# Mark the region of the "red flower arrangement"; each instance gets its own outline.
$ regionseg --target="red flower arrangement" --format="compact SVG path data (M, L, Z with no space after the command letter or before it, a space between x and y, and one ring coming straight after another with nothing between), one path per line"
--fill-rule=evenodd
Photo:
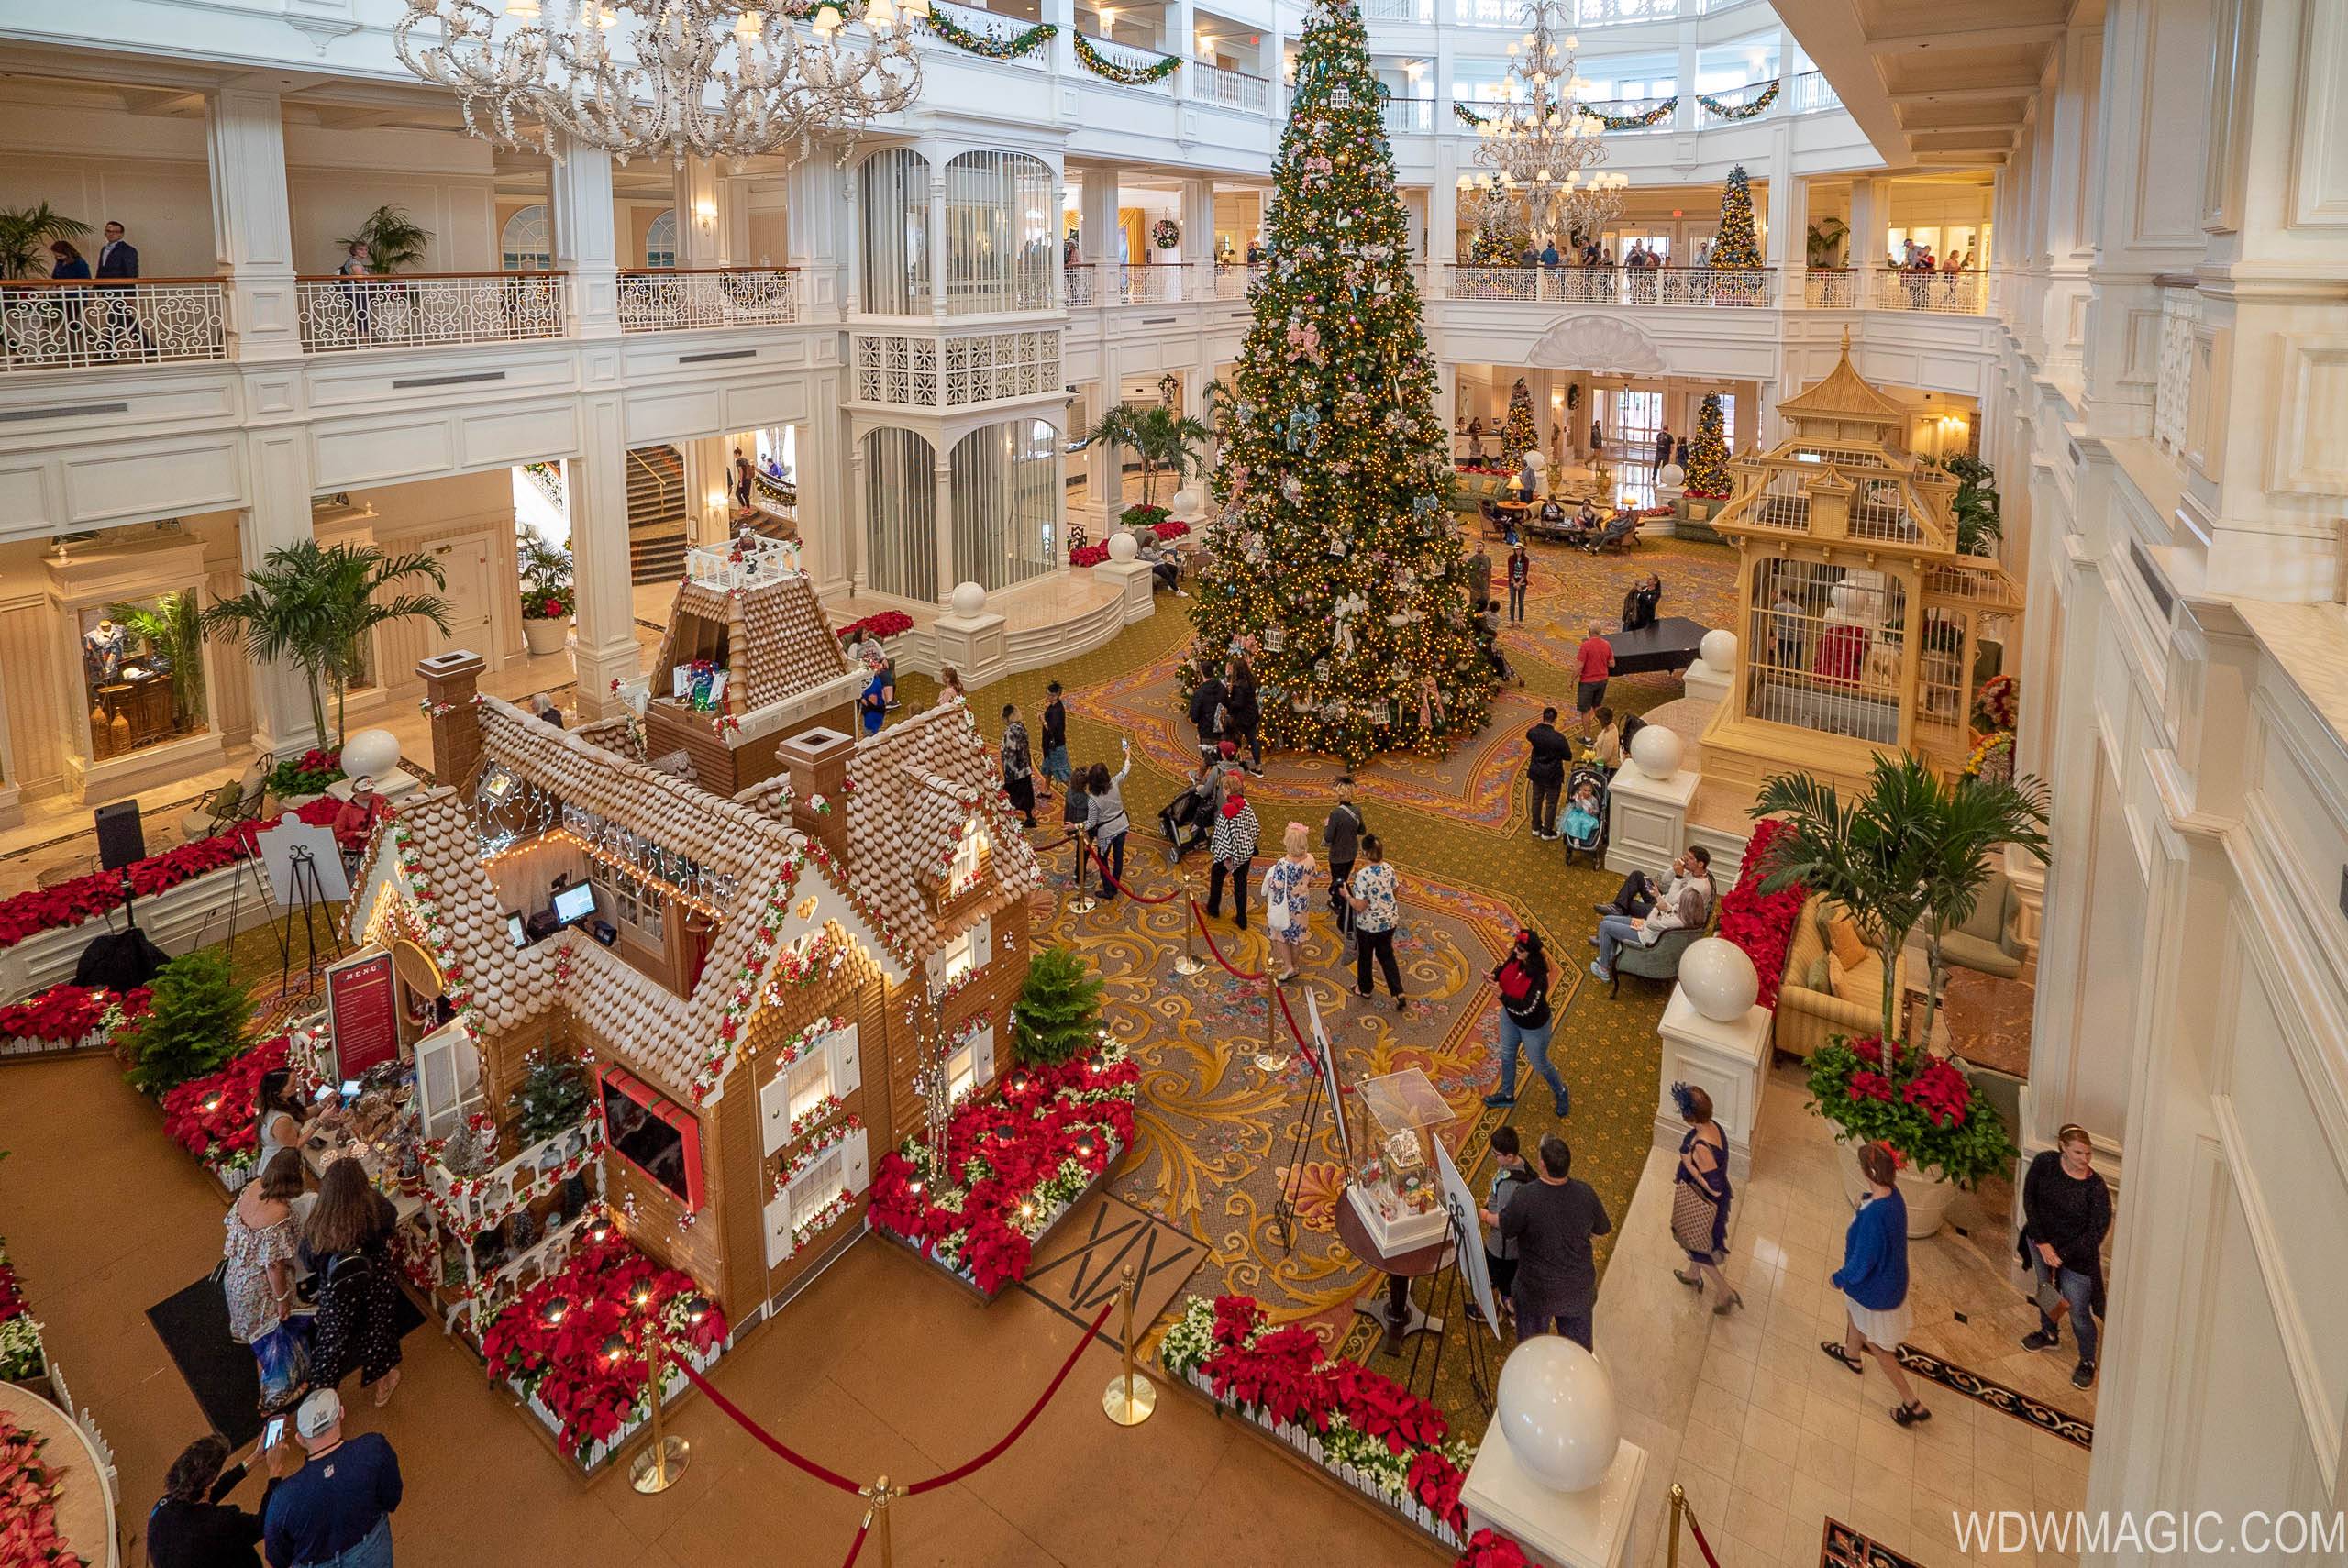
M51 1042L69 1045L97 1031L106 1023L109 1008L119 1001L122 1022L142 1017L148 1010L150 993L143 987L119 996L105 988L84 988L63 982L26 1000L0 1007L0 1039Z
M1454 1568L1530 1568L1531 1560L1515 1541L1487 1528L1477 1531L1468 1541L1466 1548L1455 1562Z
M216 1169L233 1168L249 1163L257 1151L257 1109L259 1083L264 1075L288 1065L291 1039L281 1034L248 1051L214 1073L182 1084L165 1092L161 1101L166 1134L183 1148Z
M867 636L878 639L884 639L913 630L914 623L910 615L901 611L886 610L870 614L838 628L837 635L844 640L860 640Z
M1069 1202L1099 1178L1133 1138L1138 1070L1117 1047L1056 1066L1015 1068L991 1094L966 1099L948 1120L945 1172L929 1171L924 1141L916 1137L880 1159L873 1178L869 1213L872 1223L992 1295L1026 1275L1033 1242Z
M0 1415L0 1562L17 1568L36 1568L37 1564L80 1565L85 1561L64 1541L57 1522L58 1481L42 1455L45 1441L17 1426L11 1419Z
M110 911L121 904L120 872L102 871L46 889L35 889L0 901L0 948L9 947L44 931L74 926ZM137 862L127 868L134 892L140 899L159 894L194 878L217 870L250 855L255 835L275 823L245 822L216 835L181 845ZM295 814L305 823L329 825L342 802L324 796L301 807Z
M1089 568L1097 566L1108 558L1108 547L1105 542L1083 545L1073 547L1069 551L1069 561L1071 568Z
M1952 1127L1965 1121L1971 1106L1970 1084L1957 1069L1946 1059L1933 1058L1906 1087L1901 1095L1907 1103L1919 1107L1936 1126Z
M1176 519L1165 519L1154 523L1152 526L1157 539L1161 542L1167 542L1188 536L1191 531L1191 525L1186 521Z
M1761 891L1771 844L1788 830L1782 820L1766 819L1756 824L1746 849L1738 883L1719 900L1719 934L1744 951L1754 962L1759 983L1758 1004L1774 1010L1782 983L1792 931L1809 895L1799 883L1769 894Z
M492 1321L482 1338L482 1354L493 1374L519 1385L557 1419L559 1446L568 1456L618 1436L626 1426L646 1415L646 1333L656 1321L665 1326L668 1344L676 1353L702 1356L723 1344L729 1334L723 1311L708 1302L695 1321L687 1306L699 1297L692 1277L655 1263L618 1235L582 1243L560 1270L530 1286Z

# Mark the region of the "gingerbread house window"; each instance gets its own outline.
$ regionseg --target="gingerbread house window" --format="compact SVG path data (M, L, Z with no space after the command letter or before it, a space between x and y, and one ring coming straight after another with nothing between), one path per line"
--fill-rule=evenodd
M946 885L947 895L950 898L961 895L976 884L980 876L988 839L980 819L974 815L965 823L950 859Z
M946 1069L949 1099L956 1102L992 1080L995 1071L994 1029L991 1021L977 1020L965 1028L947 1057Z
M961 977L985 964L991 951L991 922L981 918L947 941L931 963L934 983L940 988L950 986Z

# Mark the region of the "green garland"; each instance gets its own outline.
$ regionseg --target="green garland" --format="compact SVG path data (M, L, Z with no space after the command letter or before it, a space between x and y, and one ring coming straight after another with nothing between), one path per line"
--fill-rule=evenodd
M1656 102L1645 110L1634 114L1611 115L1587 105L1583 105L1583 112L1599 121L1605 129L1619 131L1640 129L1650 127L1669 117L1676 110L1679 97L1674 95Z
M1456 117L1463 123L1471 127L1479 127L1490 122L1490 116L1480 115L1469 107L1466 103L1455 100L1453 105Z
M1180 56L1162 56L1147 67L1136 67L1121 64L1102 54L1083 33L1073 34L1076 57L1083 66L1095 74L1119 84L1136 86L1153 83L1171 75L1182 63Z
M1700 95L1698 102L1704 110L1716 118L1732 121L1740 121L1755 117L1765 112L1778 98L1782 85L1781 80L1773 80L1763 92L1749 103L1743 105L1728 105L1713 95Z
M1041 23L1008 36L982 32L966 28L941 11L934 9L925 18L931 30L946 41L968 52L989 59L1001 60L1017 59L1034 51L1056 37L1058 29L1054 23Z

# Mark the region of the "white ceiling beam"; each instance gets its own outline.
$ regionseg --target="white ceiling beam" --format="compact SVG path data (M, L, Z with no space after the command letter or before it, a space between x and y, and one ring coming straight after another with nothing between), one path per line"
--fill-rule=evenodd
M2060 21L1980 28L1919 30L1868 38L1866 49L1874 55L1897 55L1996 48L2048 43L2063 38L2066 28Z
M2033 95L2037 90L2037 79L2025 83L1963 85L1955 84L1928 88L1892 89L1886 94L1892 104L1974 103L2022 100Z

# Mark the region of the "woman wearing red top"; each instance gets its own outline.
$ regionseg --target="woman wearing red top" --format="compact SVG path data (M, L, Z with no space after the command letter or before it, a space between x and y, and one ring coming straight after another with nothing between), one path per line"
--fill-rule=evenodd
M1613 650L1596 621L1589 624L1588 635L1578 648L1578 689L1577 710L1586 735L1591 717L1601 702L1614 657Z
M1556 1116L1569 1115L1570 1097L1567 1087L1548 1057L1554 1021L1548 997L1552 972L1539 936L1527 929L1518 931L1509 956L1490 972L1501 1000L1500 1088L1483 1100L1488 1107L1501 1108L1514 1104L1518 1058L1521 1045L1552 1090Z

